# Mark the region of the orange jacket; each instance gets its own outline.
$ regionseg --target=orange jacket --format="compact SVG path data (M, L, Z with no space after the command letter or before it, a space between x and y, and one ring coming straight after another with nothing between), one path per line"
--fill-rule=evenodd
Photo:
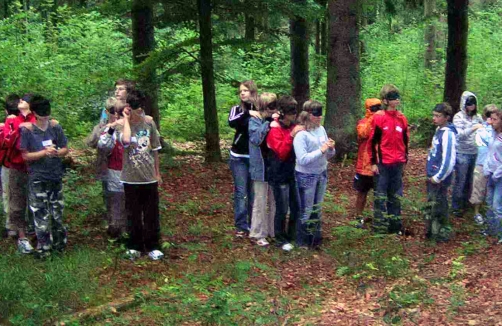
M358 141L358 155L356 163L356 173L367 176L373 176L371 169L371 162L370 158L371 148L371 144L368 140L371 132L373 118L373 114L370 110L371 106L382 104L380 100L376 98L370 98L365 101L365 105L366 111L365 118L361 119L358 123L356 128Z

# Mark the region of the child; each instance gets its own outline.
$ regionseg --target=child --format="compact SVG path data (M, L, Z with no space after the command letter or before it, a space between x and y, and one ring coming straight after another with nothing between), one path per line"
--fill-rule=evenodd
M118 238L127 232L127 218L125 214L125 207L124 188L120 180L120 176L122 171L123 159L123 154L124 148L117 138L118 130L122 130L123 124L123 119L118 119L126 105L122 102L118 102L108 110L109 123L105 128L101 135L97 145L99 151L103 152L107 157L107 175L106 180L108 203L107 209L108 221L108 235L113 238Z
M468 91L462 93L460 108L461 110L453 117L453 123L457 131L457 152L455 168L455 175L452 196L452 204L453 214L457 217L461 217L470 196L472 190L473 174L475 167L477 153L478 149L475 142L475 131L482 128L482 119L477 113L477 100L476 95Z
M8 163L6 162L7 158L7 150L4 146L4 128L5 124L3 122L0 126L0 140L1 144L0 151L0 158L2 166L1 172L2 190L3 207L5 216L6 217L5 226L7 232L7 236L11 237L15 237L17 233L14 226L10 223L9 214L9 199L8 195L9 191L9 168L7 167ZM15 94L11 94L6 97L5 102L5 106L6 120L15 118L19 113L18 105L20 100L19 96Z
M270 130L267 136L267 145L270 149L268 156L269 165L268 172L269 183L273 190L276 207L274 222L274 232L277 245L282 247L283 250L288 251L292 250L293 246L291 243L295 237L297 218L299 211L299 205L294 173L295 169L295 156L293 148L293 140L295 136L300 130L304 130L303 126L295 127L295 122L298 104L294 98L290 96L283 96L278 100L277 105L279 112L279 117L278 122L272 122ZM289 207L290 215L288 222L286 219Z
M502 110L499 109L491 114L492 126L495 133L494 138L489 147L489 149L483 168L483 174L488 178L487 189L487 197L486 202L488 206L488 210L486 215L488 224L488 234L497 236L499 240L498 243L502 243Z
M370 98L365 101L366 112L365 117L359 121L356 128L358 140L358 153L356 165L356 174L353 183L353 188L357 191L356 208L356 219L360 222L359 226L363 228L364 222L362 216L365 206L368 192L374 187L373 178L373 173L371 169L371 162L369 153L371 149L371 143L368 142L371 130L373 119L373 114L381 109L381 101L376 98Z
M267 163L266 159L269 151L265 140L270 128L271 117L276 111L276 95L272 93L263 93L259 96L258 103L260 118L256 117L252 117L249 121L249 145L250 167L250 176L253 184L254 200L252 210L252 214L250 234L250 238L255 239L258 246L267 246L269 243L266 238L267 236L274 237L274 227L275 203L272 190L268 183Z
M335 155L335 144L334 140L328 138L325 129L321 126L322 114L322 105L316 101L309 100L303 104L303 112L300 113L298 120L299 125L303 126L304 130L299 131L295 136L293 141L296 158L295 174L300 203L300 217L297 222L297 233L296 242L298 246L316 248L322 243L321 228L321 207L327 184L328 179L327 170L328 159Z
M399 194L402 187L402 176L404 167L407 161L408 149L408 125L406 117L396 109L400 103L400 96L399 91L396 86L388 84L384 85L380 93L383 107L383 112L374 115L370 137L368 141L371 143L371 148L370 155L372 166L372 171L375 176L375 180L374 219L372 227L374 232L381 233L402 233L401 208Z
M123 110L124 120L123 132L119 132L118 137L124 147L123 168L120 179L124 185L126 214L130 232L127 255L132 259L139 256L144 251L149 252L148 256L153 260L159 260L164 256L162 252L158 250L160 246L159 202L158 185L161 181L158 152L161 148L158 132L154 121L146 122L143 108L145 101L145 95L136 89L127 94L127 107Z
M480 213L480 207L485 201L487 186L487 180L483 173L483 165L486 159L489 145L493 139L493 131L491 117L492 113L499 109L493 104L489 104L483 108L483 128L477 130L475 138L478 147L478 151L475 170L473 176L473 187L471 196L469 201L474 207L474 219L477 224L481 226L484 222L484 218Z
M64 206L62 177L64 173L62 158L68 153L67 140L59 123L53 126L49 119L51 111L50 101L39 95L33 95L29 106L37 118L35 123L22 129L21 142L20 147L23 159L28 162L29 180L29 206L34 215L35 223L35 230L38 242L36 252L37 258L43 258L48 256L52 250L62 251L65 247L67 242L67 231L63 224L63 210Z
M440 241L448 241L450 236L450 228L448 220L448 204L447 193L451 180L456 158L456 129L449 121L452 115L452 109L448 103L442 103L435 106L433 110L433 123L437 126L428 155L426 171L427 175L427 191L429 204L426 215L426 237L433 240Z
M251 180L249 170L249 120L251 116L260 118L259 113L253 109L256 101L257 89L256 85L252 79L241 83L239 89L239 94L241 102L240 105L235 106L231 109L228 120L230 127L236 129L230 153L230 167L234 181L234 216L236 232L236 237L243 237L249 233L250 227L250 222L248 221L252 211L253 195Z

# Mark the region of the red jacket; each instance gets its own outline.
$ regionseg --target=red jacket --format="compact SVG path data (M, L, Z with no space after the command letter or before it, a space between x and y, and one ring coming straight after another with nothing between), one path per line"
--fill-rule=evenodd
M108 168L114 170L118 171L122 171L123 165L123 156L124 148L120 141L116 140L115 145L108 159Z
M403 163L407 163L409 133L407 119L400 111L391 111L385 110L373 115L373 122L369 141L371 142L371 147L370 156L372 164L382 163L384 164Z
M4 165L9 168L13 168L17 170L23 171L27 171L27 167L21 153L20 148L20 125L25 122L35 123L36 119L33 113L29 113L27 116L23 116L21 112L17 117L9 118L5 121L5 125L3 131L4 136L4 140L2 148L7 151L5 160Z
M4 163L7 150L3 148L4 136L3 129L0 129L0 164L3 165Z
M365 117L358 122L356 129L357 133L358 147L358 154L356 164L356 173L366 176L373 176L373 173L371 169L371 162L370 158L371 148L371 143L369 139L371 133L373 118L374 113L370 111L371 106L378 105L382 104L380 100L376 98L370 98L365 101L365 106L366 110Z

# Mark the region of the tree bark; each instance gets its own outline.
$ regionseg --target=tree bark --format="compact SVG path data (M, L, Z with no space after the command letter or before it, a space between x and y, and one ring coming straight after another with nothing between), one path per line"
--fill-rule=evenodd
M150 54L155 48L154 30L153 9L153 0L133 0L131 13L132 17L132 34L133 42L132 46L133 62L136 66L147 60ZM160 129L160 117L158 105L158 86L155 69L150 67L142 67L138 72L138 81L140 86L145 92L147 96L147 102L144 109L146 114L152 116L158 128Z
M436 0L424 0L424 16L427 23L425 34L426 51L425 52L425 68L431 70L433 66L436 59L436 25L435 16Z
M327 66L327 103L325 125L328 134L336 141L337 155L339 157L353 150L353 144L355 144L355 125L357 114L360 110L360 104L361 88L359 62L359 35L358 18L361 0L330 0L328 4L329 20L329 44Z
M204 111L206 148L205 155L206 162L214 162L221 161L221 153L219 143L219 129L216 103L213 60L212 43L211 0L197 0L199 18L200 40L201 76L202 80L203 92Z
M309 44L308 25L304 17L297 16L290 20L290 40L291 62L291 73L292 95L298 103L300 110L302 107L304 102L308 100L310 96L309 73ZM304 0L291 0L294 2L301 5L307 2Z
M315 53L319 55L322 52L320 51L321 45L321 23L319 19L316 20L315 31Z
M445 74L445 78L444 101L449 103L453 107L454 112L458 112L460 103L460 98L462 93L466 87L467 57L468 23L468 0L447 0L448 16L447 20L448 26L448 35L447 56Z
M255 18L252 16L246 13L245 16L245 39L250 42L253 42L255 39Z

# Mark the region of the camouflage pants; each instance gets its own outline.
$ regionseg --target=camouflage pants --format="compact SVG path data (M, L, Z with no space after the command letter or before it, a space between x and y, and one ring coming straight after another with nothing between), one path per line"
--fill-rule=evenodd
M37 247L37 251L42 252L47 252L52 249L61 250L66 246L67 238L67 231L63 224L63 213L64 205L62 187L62 181L43 181L35 179L29 181L29 206L34 215L35 229L38 241Z

